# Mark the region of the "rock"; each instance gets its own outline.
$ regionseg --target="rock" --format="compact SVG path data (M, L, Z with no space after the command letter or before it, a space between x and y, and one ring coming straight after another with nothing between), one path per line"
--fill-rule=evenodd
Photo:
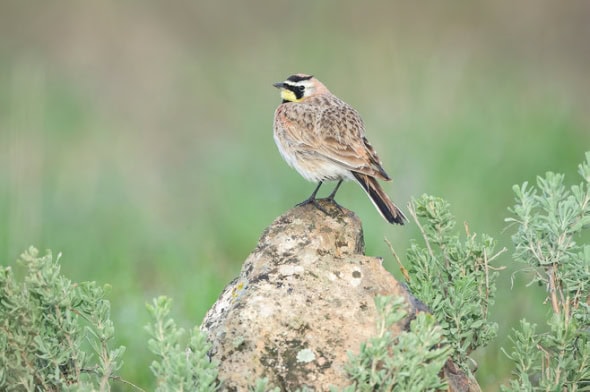
M259 378L267 377L270 383L285 391L293 391L304 386L317 391L328 391L330 386L341 388L350 384L344 368L349 352L358 353L361 343L376 335L377 315L374 303L375 295L404 296L411 305L409 294L382 265L382 259L364 255L364 242L361 222L355 214L322 199L321 204L326 213L311 204L294 208L274 221L263 233L257 246L244 263L239 277L230 283L207 314L201 326L212 346L210 353L211 358L219 362L219 376L224 391L245 391ZM393 334L399 333L408 322L394 326Z

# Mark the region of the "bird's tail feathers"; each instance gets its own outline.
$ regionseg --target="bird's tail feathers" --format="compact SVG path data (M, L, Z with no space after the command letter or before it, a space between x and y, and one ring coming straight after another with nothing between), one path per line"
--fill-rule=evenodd
M365 191L370 198L372 202L383 217L385 219L390 223L394 223L402 225L408 220L401 211L391 200L374 177L358 172L351 172L357 181Z

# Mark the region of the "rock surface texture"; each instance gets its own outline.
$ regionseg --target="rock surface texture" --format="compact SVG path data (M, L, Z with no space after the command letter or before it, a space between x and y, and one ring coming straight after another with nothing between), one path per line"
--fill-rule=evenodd
M212 345L211 358L219 362L219 377L224 391L246 391L258 378L267 377L272 385L286 391L293 391L304 386L317 391L328 391L330 386L340 388L350 384L344 369L348 352L358 353L361 343L376 335L377 314L374 303L375 295L403 296L409 299L406 291L382 265L380 258L365 256L363 234L360 220L351 212L324 201L319 201L327 213L311 205L296 207L274 221L263 233L257 246L244 263L239 277L229 284L205 317L201 327ZM398 333L405 324L396 326Z

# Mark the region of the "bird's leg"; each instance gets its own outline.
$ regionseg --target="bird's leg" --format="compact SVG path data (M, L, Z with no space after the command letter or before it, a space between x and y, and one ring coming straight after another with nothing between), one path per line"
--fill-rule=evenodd
M327 200L331 201L337 204L335 201L335 195L338 190L340 186L343 181L344 180L340 179L333 191L330 194L326 199Z
M333 203L342 211L342 207L335 201L335 196L339 188L343 181L344 180L340 179L333 191L332 191L326 199L327 200Z
M317 208L323 212L327 214L329 213L317 202L316 195L319 189L323 183L321 180L318 185L310 196L310 197L305 200L302 202L297 204L297 206L303 206L311 203L312 204Z
M316 197L316 195L319 189L323 183L321 180L318 184L318 185L312 193L307 199L302 202L297 204L297 206L303 206L312 203L317 206Z

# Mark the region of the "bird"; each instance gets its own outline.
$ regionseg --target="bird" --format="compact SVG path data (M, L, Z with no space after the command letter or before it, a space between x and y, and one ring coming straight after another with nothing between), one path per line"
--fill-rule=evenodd
M344 180L355 180L366 193L383 218L390 223L403 225L407 220L404 214L391 200L379 184L378 180L391 181L390 176L386 173L376 152L365 136L365 126L359 113L351 106L330 92L328 88L314 76L300 73L289 76L284 82L273 83L273 87L279 88L282 101L274 113L273 132L275 142L283 159L307 180L318 184L309 198L298 204L300 206L313 203L317 208L322 209L316 198L317 192L325 181L338 181L336 186L326 199L335 203L335 195Z

